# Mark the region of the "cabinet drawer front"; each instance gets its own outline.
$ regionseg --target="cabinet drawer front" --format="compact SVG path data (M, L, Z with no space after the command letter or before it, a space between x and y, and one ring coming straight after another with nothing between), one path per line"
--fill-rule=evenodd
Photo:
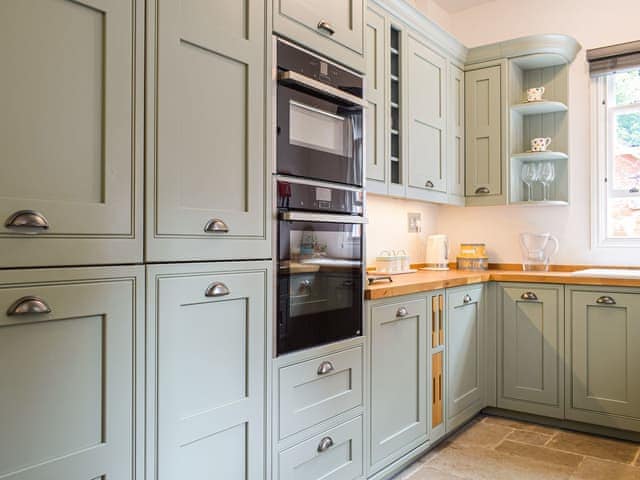
M0 285L0 409L0 477L11 479L36 478L115 478L130 479L134 468L134 390L136 381L134 352L135 332L142 315L136 318L137 304L136 277L105 280L82 279L41 281L52 274L36 269L34 284L11 281L11 286ZM39 309L41 313L19 313L30 309Z
M295 446L283 451L279 455L279 480L354 480L362 477L364 468L363 461L363 427L362 416L356 418L313 437Z
M637 342L640 337L640 295L620 292L584 291L571 291L571 316L567 330L568 341L567 355L570 355L571 371L568 408L579 414L602 413L636 418L640 420L640 382L638 382L638 365L640 365L640 347Z
M361 346L344 351L282 368L279 372L279 402L280 438L286 437L362 404L363 393L362 376L363 351Z

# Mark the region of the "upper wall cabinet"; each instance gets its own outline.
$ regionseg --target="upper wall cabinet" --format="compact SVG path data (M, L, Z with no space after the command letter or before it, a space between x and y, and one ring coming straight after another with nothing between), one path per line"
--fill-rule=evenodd
M269 232L266 211L268 190L265 139L265 86L267 75L265 56L265 0L220 0L216 2L161 0L149 3L151 26L148 32L151 51L149 55L147 139L147 173L146 260L151 261L265 258L270 257Z
M446 176L448 185L447 190L449 197L449 203L460 205L464 204L465 186L465 82L464 71L455 64L450 63L448 74L448 96L449 100L448 111L448 129L449 133L447 145L447 154Z
M364 63L363 50L364 45L363 32L365 5L365 0L304 0L273 0L273 25L274 31L324 55L360 72L364 71ZM240 6L242 2L234 2Z
M34 1L6 0L0 3L0 57L3 62L0 86L0 267L68 265L141 262L142 258L141 179L143 61L143 42L144 2L129 1L49 0Z

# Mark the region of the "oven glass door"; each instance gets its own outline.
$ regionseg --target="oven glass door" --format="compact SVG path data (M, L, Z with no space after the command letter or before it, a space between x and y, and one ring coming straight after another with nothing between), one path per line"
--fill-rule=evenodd
M278 298L277 317L277 347L278 355L297 350L313 347L362 334L363 290L362 225L358 224L303 221L281 221L279 223L279 249L277 291Z
M277 111L277 173L326 181L362 186L362 147L363 143L362 116L362 107L355 105L344 105L280 84L277 91L278 102Z

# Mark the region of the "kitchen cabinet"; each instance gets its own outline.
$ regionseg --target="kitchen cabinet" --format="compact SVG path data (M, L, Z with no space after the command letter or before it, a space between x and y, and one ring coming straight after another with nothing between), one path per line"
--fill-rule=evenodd
M447 407L446 418L446 427L447 431L454 429L471 418L484 407L484 391L485 373L483 368L485 355L484 308L484 285L475 285L447 289L446 300L446 326L445 330L446 360L446 403Z
M142 388L144 377L144 276L142 267L35 269L0 272L0 418L0 476L4 479L118 478L127 479L142 478L144 465L143 422Z
M498 293L498 407L512 410L564 419L564 286L537 284L498 284Z
M429 377L429 362L427 339L429 335L426 295L393 298L380 302L370 302L368 310L369 317L370 391L370 472L376 472L427 440L429 431L427 385Z
M409 35L407 53L408 73L407 77L408 93L408 153L409 159L407 196L414 199L446 201L447 182L446 177L446 112L447 94L446 90L447 66L447 59L437 53L414 35ZM434 191L446 196L434 195Z
M273 0L273 25L274 31L304 46L356 70L362 72L364 68L363 45L363 30L365 10L365 0L334 0L329 2L320 0Z
M3 60L3 73L0 79L0 144L2 148L2 167L0 177L0 267L17 267L135 263L142 261L142 186L143 64L136 60L143 57L144 1L101 2L64 0L33 2L7 0L0 3L0 55Z
M160 265L148 267L148 380L147 401L148 447L150 478L230 478L264 479L267 473L265 461L265 401L267 389L266 369L267 345L266 339L270 315L271 262L230 262L210 264Z
M269 74L266 65L265 0L201 2L181 2L177 0L162 0L148 4L150 23L148 31L148 137L147 160L146 261L222 260L270 257L270 224L267 213L269 195L265 121L266 82Z
M465 105L466 147L465 171L466 179L465 193L467 197L482 199L478 200L477 204L495 204L504 203L502 184L505 173L502 143L502 66L500 64L465 71Z
M447 113L448 121L448 140L446 152L447 160L446 171L448 203L459 205L464 205L465 187L465 82L464 71L455 64L450 62L448 69L448 95L449 101Z
M566 287L566 355L567 359L566 404L566 418L573 420L629 430L640 431L640 347L638 340L640 336L640 291L631 289L615 288Z

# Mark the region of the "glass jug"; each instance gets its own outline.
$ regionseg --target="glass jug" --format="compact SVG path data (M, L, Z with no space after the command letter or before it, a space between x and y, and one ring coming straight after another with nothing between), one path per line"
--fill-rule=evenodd
M558 251L559 245L557 238L549 233L527 233L520 233L520 243L522 251L523 260L522 265L524 271L547 271L549 267L549 259Z

